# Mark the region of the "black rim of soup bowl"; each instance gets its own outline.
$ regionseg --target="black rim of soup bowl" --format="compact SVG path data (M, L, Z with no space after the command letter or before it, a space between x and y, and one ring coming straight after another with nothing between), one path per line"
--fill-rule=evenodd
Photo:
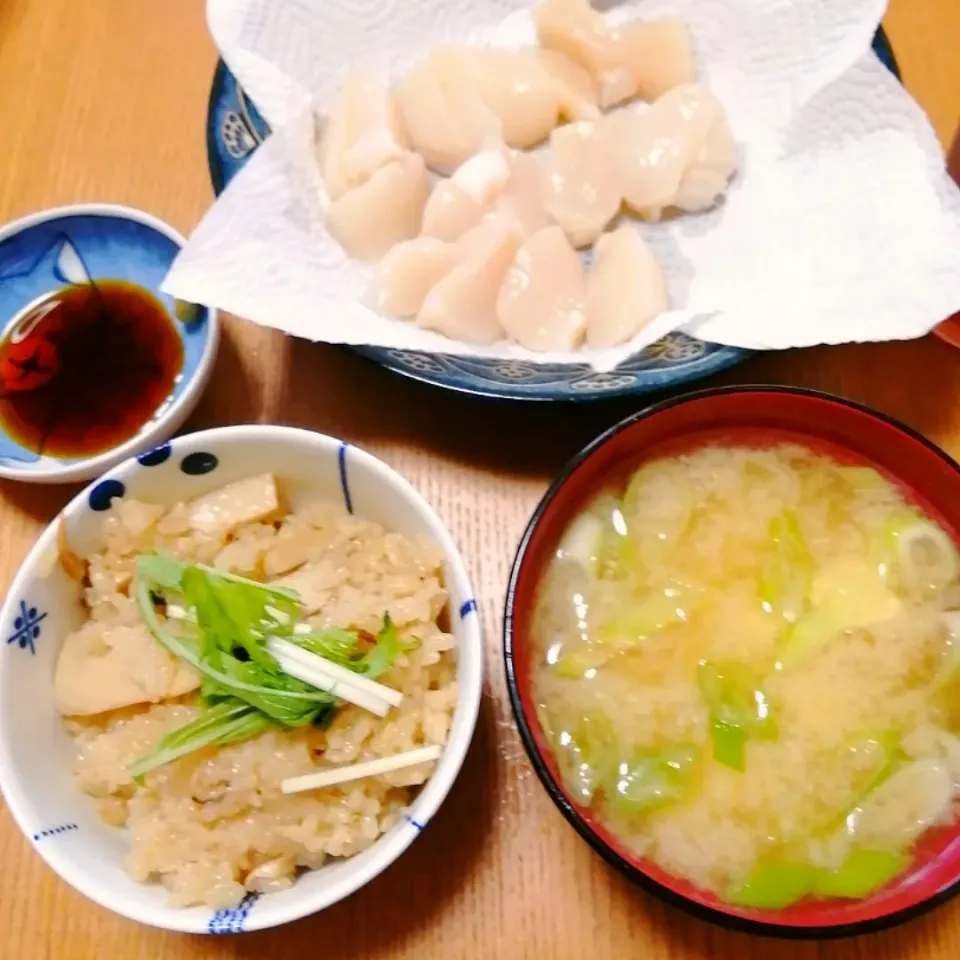
M613 850L589 825L568 798L552 775L537 746L533 731L527 721L514 665L514 606L519 575L525 562L530 541L552 501L576 469L615 436L640 421L682 404L731 394L776 393L812 398L837 403L880 420L925 446L955 472L960 483L960 465L937 445L909 426L867 406L828 392L802 387L757 384L716 387L686 393L651 405L629 416L603 432L566 463L538 504L522 535L511 570L505 598L503 629L503 656L511 707L527 754L539 779L556 806L574 829L604 860L640 888L692 916L730 930L789 940L839 939L876 932L900 925L927 913L960 893L960 875L941 890L916 904L875 917L854 922L823 926L786 925L743 917L698 903L668 888Z

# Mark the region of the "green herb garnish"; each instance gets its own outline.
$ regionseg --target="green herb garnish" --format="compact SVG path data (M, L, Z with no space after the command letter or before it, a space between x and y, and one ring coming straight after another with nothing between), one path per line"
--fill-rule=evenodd
M248 704L235 700L228 700L215 706L206 708L196 719L164 736L154 750L129 766L128 771L135 780L141 781L145 774L156 768L167 764L187 754L210 746L221 745L249 739L274 726L267 716Z
M375 679L391 669L396 659L404 649L395 626L389 616L385 613L383 626L378 635L376 643L362 658L359 665L362 673L371 679Z
M151 554L138 557L134 595L146 626L158 642L201 674L200 696L207 709L192 722L164 737L156 749L130 766L131 775L139 778L150 770L204 747L248 739L274 726L296 727L326 722L339 702L334 696L286 674L266 648L267 640L279 636L331 661L372 678L389 670L404 647L388 615L373 647L365 654L358 648L359 634L349 630L329 629L302 634L294 630L300 620L301 608L297 594L289 589L263 584L202 565L183 565L164 555ZM194 613L195 623L182 622L175 631L158 616L158 600L180 604Z
M357 670L357 662L361 657L358 647L359 636L356 632L337 628L331 628L303 635L294 635L288 639L312 653L351 669Z

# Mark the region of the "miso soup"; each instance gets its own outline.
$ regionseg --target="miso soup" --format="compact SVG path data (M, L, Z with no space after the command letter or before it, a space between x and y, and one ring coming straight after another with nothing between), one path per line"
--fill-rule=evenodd
M539 587L534 622L534 690L541 719L567 790L629 850L741 907L779 909L805 897L863 898L892 880L909 865L916 840L932 825L951 823L960 775L960 663L960 557L951 537L872 467L843 465L800 446L761 448L713 447L649 462L597 496L568 527Z

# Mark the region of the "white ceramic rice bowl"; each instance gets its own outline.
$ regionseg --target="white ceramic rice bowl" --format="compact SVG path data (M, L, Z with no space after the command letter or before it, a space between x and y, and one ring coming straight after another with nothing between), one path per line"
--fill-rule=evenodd
M83 620L78 587L56 563L57 520L46 529L18 571L0 613L5 642L0 647L0 790L16 822L42 858L75 889L112 911L147 925L193 933L231 933L268 928L316 913L356 891L395 861L433 817L455 780L474 732L482 684L482 642L476 603L466 569L451 536L421 495L391 468L364 451L327 436L287 427L253 425L218 428L181 437L136 459L127 460L77 495L60 515L69 543L81 555L94 549L102 512L113 495L167 504L195 497L237 479L269 470L281 479L292 506L319 497L342 499L350 510L401 534L427 536L445 554L445 578L450 597L450 626L458 641L458 699L448 743L434 773L410 806L407 818L362 853L303 874L289 890L261 896L250 895L237 909L214 911L206 907L170 908L160 884L141 885L128 877L123 866L128 844L124 830L102 824L92 801L74 784L70 772L73 750L54 702L52 680L60 639Z

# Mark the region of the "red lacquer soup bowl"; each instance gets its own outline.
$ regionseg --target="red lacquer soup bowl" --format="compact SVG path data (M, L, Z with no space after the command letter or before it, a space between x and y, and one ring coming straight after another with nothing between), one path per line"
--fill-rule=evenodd
M892 883L864 900L805 900L778 912L735 908L631 853L567 793L537 716L531 688L532 674L530 631L536 588L565 528L587 502L613 477L653 457L681 453L709 444L763 445L795 441L843 463L871 465L899 486L905 496L958 540L960 529L960 467L932 443L900 423L849 401L813 391L766 386L722 388L695 393L660 403L626 419L596 439L565 467L537 508L525 532L513 566L506 599L504 630L504 657L512 704L523 741L539 778L565 817L585 840L611 864L646 890L704 919L749 932L792 938L825 938L865 933L898 924L934 907L960 891L960 825L928 831L917 846L912 866Z
M952 346L960 348L960 314L956 314L942 322L934 329L934 333L941 339Z

